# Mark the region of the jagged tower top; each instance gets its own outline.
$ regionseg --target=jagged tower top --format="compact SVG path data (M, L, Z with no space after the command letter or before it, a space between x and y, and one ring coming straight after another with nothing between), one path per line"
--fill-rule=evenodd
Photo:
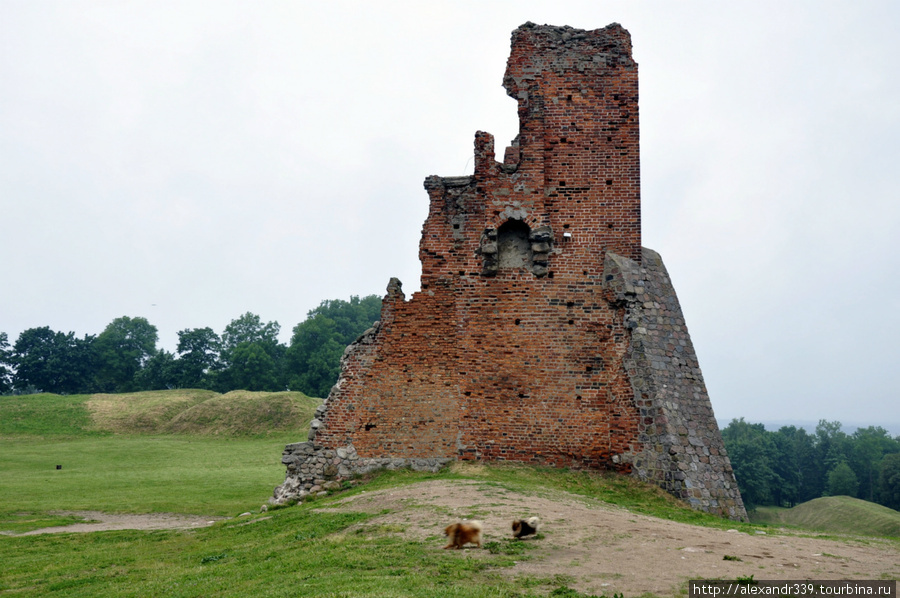
M518 100L520 92L529 90L528 82L536 79L546 70L558 71L573 67L581 71L601 75L603 69L615 65L626 67L637 67L632 57L631 34L618 23L613 23L604 28L593 30L583 30L565 26L537 25L528 21L512 32L511 51L503 84L510 96Z

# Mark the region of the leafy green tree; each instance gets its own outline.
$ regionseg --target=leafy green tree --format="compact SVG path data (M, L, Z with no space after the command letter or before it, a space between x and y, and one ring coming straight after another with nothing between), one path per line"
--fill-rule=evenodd
M814 449L814 455L805 465L803 493L800 502L820 497L827 494L828 473L839 463L848 461L850 453L851 442L849 436L841 430L842 424L838 421L830 422L824 419L819 421L812 438Z
M20 334L13 347L11 359L17 369L12 377L13 386L19 390L31 387L46 392L65 394L84 392L89 391L94 362L93 337L87 335L82 339L75 338L74 332L65 333L55 332L46 326L26 330Z
M278 342L277 337L281 326L275 321L263 323L258 315L248 312L229 323L223 332L220 355L222 370L216 374L215 388L221 392L238 389L255 390L281 390L285 386L281 383L284 357L287 348ZM260 352L266 354L264 359Z
M237 346L243 343L260 343L264 347L270 349L278 345L277 337L280 331L280 326L277 320L263 324L259 315L248 312L230 322L223 332L221 340L223 357L230 359L231 354Z
M798 502L803 484L803 459L813 454L813 448L808 436L802 428L798 429L794 426L784 426L774 433L769 433L776 448L776 456L772 466L774 473L781 482L772 488L773 500L775 505L792 507Z
M244 342L234 347L231 353L231 362L227 371L227 379L232 389L241 389L253 391L280 391L277 365L262 342Z
M820 459L825 469L829 471L842 462L846 462L850 455L850 439L846 433L842 431L842 424L838 421L832 421L820 420L815 431Z
M8 335L4 332L0 332L0 394L5 394L10 392L13 388L12 383L12 354L8 340Z
M186 329L178 332L179 339L177 348L180 373L178 384L181 388L199 388L210 389L213 384L212 377L218 366L221 341L218 335L209 327L204 328Z
M292 374L289 378L289 387L298 390L310 396L326 397L337 380L340 370L340 360L346 346L336 332L333 321L322 315L307 320L296 328L294 338L288 352L288 369Z
M900 453L893 453L885 456L882 461L880 467L879 481L881 504L893 509L900 511Z
M790 449L799 471L799 479L798 494L794 504L802 503L821 496L823 486L820 479L822 474L815 443L815 437L802 428L796 428L791 435Z
M749 424L742 418L732 420L721 433L745 504L749 509L758 505L773 504L773 488L782 483L773 469L773 464L777 456L776 446L763 424Z
M874 502L877 498L878 474L881 461L885 455L894 452L900 452L900 445L883 427L872 426L858 429L850 437L851 444L850 459L848 463L857 476L859 483L858 497Z
M96 374L96 385L102 392L129 392L137 389L135 376L156 352L156 345L158 338L157 329L142 317L131 318L124 316L112 321L96 339L95 344L98 363Z
M163 390L176 388L181 377L181 373L178 361L173 354L164 350L155 353L135 375L134 385L137 390Z
M301 391L310 396L326 397L340 374L340 360L345 348L369 328L380 317L381 300L376 294L361 298L353 295L349 302L341 300L326 300L308 313L308 319L294 327L291 343L286 355L287 381L290 388Z
M859 483L856 475L846 462L840 462L828 472L827 491L830 496L847 496L856 497Z

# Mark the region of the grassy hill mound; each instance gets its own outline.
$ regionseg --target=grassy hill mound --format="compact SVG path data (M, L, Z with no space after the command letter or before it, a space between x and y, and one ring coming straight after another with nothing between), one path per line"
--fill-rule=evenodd
M223 395L212 391L191 389L116 394L75 395L67 396L44 394L0 397L0 435L63 436L86 436L110 434L171 434L236 436L269 434L293 431L305 432L317 406L322 402L298 392L263 392L233 391Z
M220 395L212 391L188 389L180 390L152 391L116 394L92 394L85 404L90 414L95 430L117 433L161 433L166 425L174 418L184 411L206 400Z
M820 531L869 535L900 537L900 512L874 503L847 496L835 496L815 499L788 509L773 507L760 507L750 516L753 523L765 523L773 525L790 525Z
M298 392L285 392L275 393L265 392L233 391L223 395L211 397L180 412L166 424L165 431L170 433L191 434L237 435L242 434L263 434L273 431L306 430L317 406L322 402L318 399L310 398Z

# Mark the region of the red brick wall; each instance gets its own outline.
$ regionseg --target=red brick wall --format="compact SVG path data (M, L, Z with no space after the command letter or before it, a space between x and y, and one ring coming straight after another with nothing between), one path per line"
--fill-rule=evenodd
M360 457L435 457L524 461L557 465L630 468L627 462L613 463L613 455L638 452L639 415L622 361L629 344L621 307L609 300L602 283L606 251L641 261L637 66L631 58L630 35L617 24L594 32L526 25L515 32L504 84L519 105L520 135L501 164L495 161L493 137L486 133L476 133L474 177L428 177L425 185L431 201L420 244L421 290L408 301L395 291L386 298L382 321L373 342L347 357L340 387L333 392L316 442L331 448L352 443ZM545 235L531 244L534 263L515 269L491 268L493 236L508 220L516 220Z

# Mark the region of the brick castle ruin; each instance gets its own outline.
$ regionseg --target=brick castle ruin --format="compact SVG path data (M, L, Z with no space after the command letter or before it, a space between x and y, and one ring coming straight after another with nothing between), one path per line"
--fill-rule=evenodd
M515 30L503 85L518 104L520 132L498 163L491 134L475 134L475 168L472 176L426 178L430 207L420 242L421 289L407 301L396 278L389 282L379 321L344 352L339 380L312 420L308 441L286 446L282 461L287 467L286 481L275 490L274 502L283 502L334 485L329 482L381 467L436 469L453 460L510 461L575 468L612 469L656 484L701 510L741 520L746 514L672 283L658 253L641 247L638 99L638 68L632 57L630 34L618 24L592 31L527 23Z

